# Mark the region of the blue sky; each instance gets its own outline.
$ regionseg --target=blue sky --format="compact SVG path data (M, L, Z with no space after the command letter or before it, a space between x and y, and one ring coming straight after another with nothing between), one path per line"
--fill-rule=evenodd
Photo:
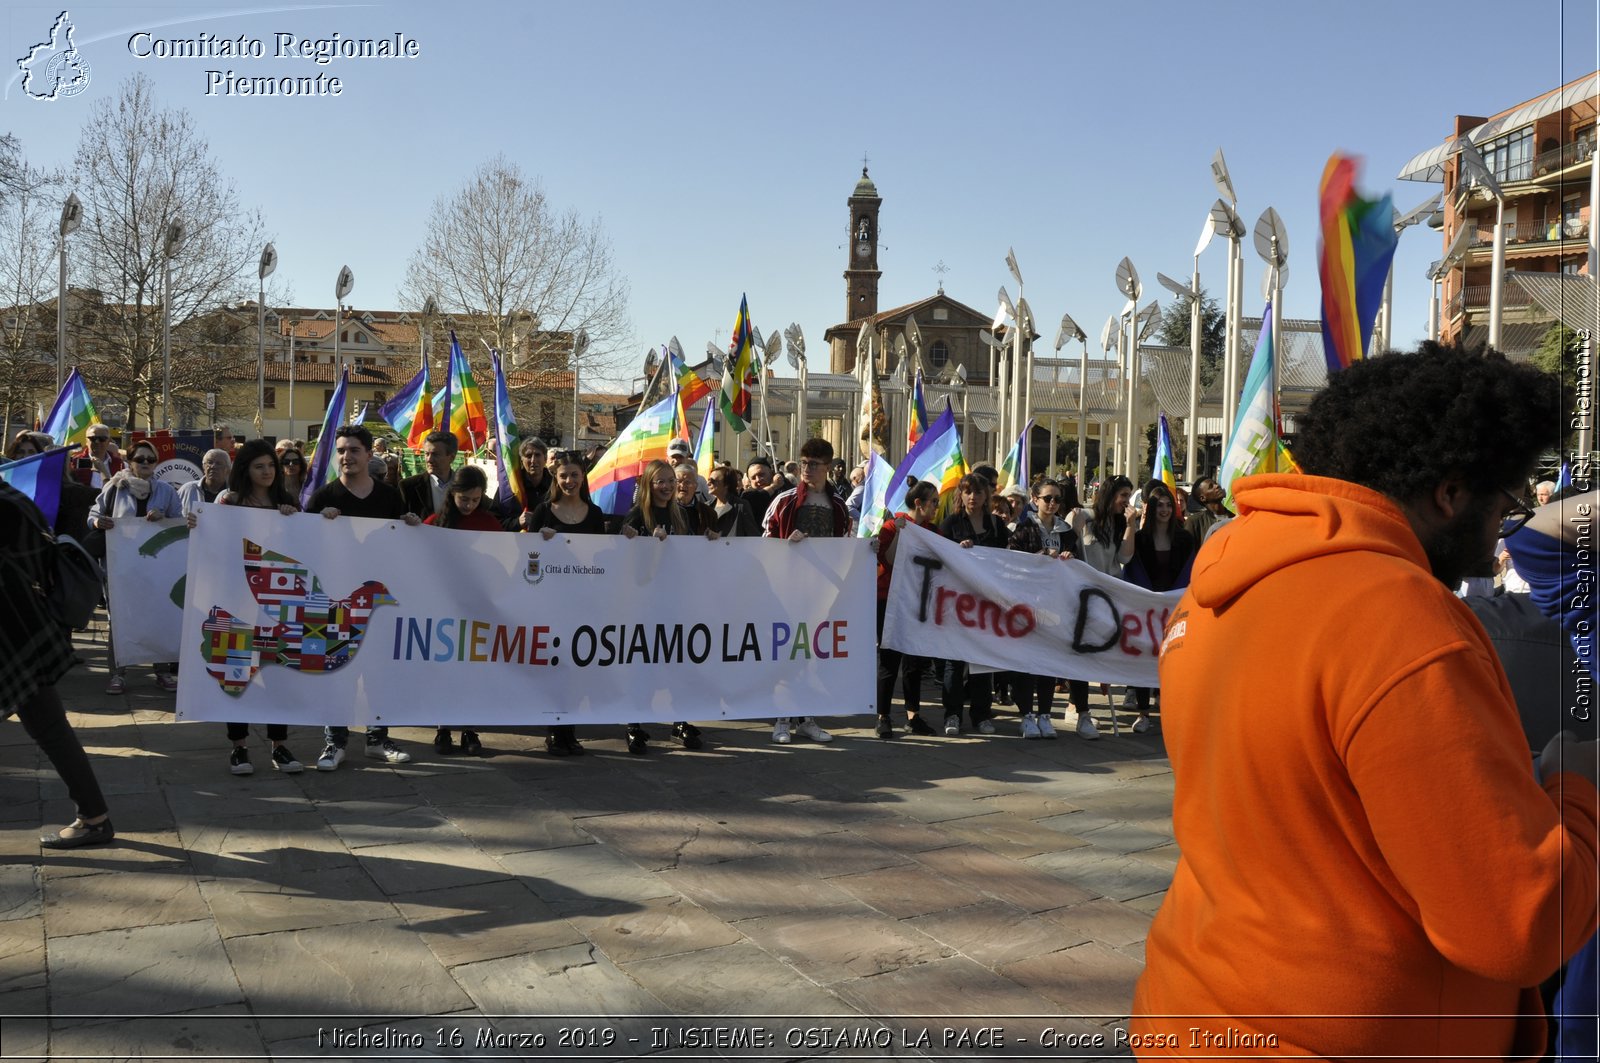
M261 208L280 255L278 278L297 304L329 306L339 266L354 268L356 307L391 307L434 200L459 188L477 165L500 152L540 179L555 206L602 218L631 289L629 311L637 354L675 334L692 355L714 338L725 345L742 292L763 332L798 321L815 356L824 329L844 319L845 206L866 154L882 198L881 308L932 295L942 261L946 293L989 314L1001 284L1018 295L1003 258L1013 246L1046 340L1067 311L1093 336L1124 301L1113 283L1117 261L1131 256L1152 298L1170 301L1154 274L1185 277L1214 191L1208 162L1224 149L1247 226L1269 205L1283 216L1291 242L1287 316L1316 317L1316 184L1329 153L1339 149L1365 157L1363 187L1409 210L1439 187L1394 179L1407 159L1447 138L1456 113L1489 115L1599 67L1594 0L1505 2L1319 4L998 2L624 3L525 3L312 5L103 3L69 8L92 79L82 96L43 104L24 97L13 78L0 110L31 162L69 164L91 101L112 96L125 76L143 71L165 105L190 111L246 205ZM1396 343L1409 346L1426 334L1428 264L1443 251L1437 232L1418 226L1405 232L1396 261ZM412 60L337 60L326 66L270 56L275 34L414 37L422 54ZM298 99L206 96L206 70L231 68L246 76L329 73L344 80L342 96ZM135 59L127 38L142 29L161 37L246 34L267 41L265 60ZM61 6L10 5L3 19L8 63L46 35ZM1221 294L1226 248L1217 240L1201 258L1202 283ZM1259 313L1261 261L1246 247L1247 312Z

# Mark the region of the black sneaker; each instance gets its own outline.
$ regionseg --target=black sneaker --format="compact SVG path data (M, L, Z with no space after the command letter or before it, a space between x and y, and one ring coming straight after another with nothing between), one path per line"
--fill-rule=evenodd
M571 755L571 750L568 748L567 743L555 735L550 735L545 738L545 743L547 751L550 755L558 757L565 757Z
M679 741L684 748L694 750L702 748L703 744L698 727L686 722L674 723L672 730L672 736Z
M274 769L289 774L295 774L303 771L303 764L297 760L285 745L280 744L273 747L271 754L271 760Z
M908 729L911 734L922 736L932 736L938 733L919 716L911 714L908 718Z
M635 755L645 755L648 751L648 734L640 727L633 725L628 727L625 735L628 753Z
M253 774L254 768L250 762L247 748L240 746L234 746L230 754L229 762L231 774L245 776Z
M480 756L483 751L483 746L479 737L475 731L463 730L461 735L460 750L463 755L470 756Z
M877 717L876 734L879 739L893 739L896 735L889 716L885 715L881 715Z
M453 741L451 733L448 729L438 729L433 742L436 753L440 755L453 755L458 751ZM465 742L465 735L471 732L463 732L463 745Z

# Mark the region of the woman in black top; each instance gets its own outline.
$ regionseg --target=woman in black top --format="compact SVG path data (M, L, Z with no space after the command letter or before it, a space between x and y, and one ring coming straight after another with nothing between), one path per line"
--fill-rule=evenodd
M692 534L689 512L675 501L677 484L673 467L665 460L654 460L648 464L636 485L635 503L623 520L619 533L630 539L645 535L664 541L671 534ZM679 721L672 724L672 735L687 749L701 749L702 742L699 729L688 722ZM627 726L626 737L629 752L639 756L647 753L649 735L638 723ZM717 539L717 531L712 527L705 532L708 539Z
M1168 591L1187 586L1197 546L1193 537L1186 529L1173 492L1160 480L1151 480L1143 490L1144 507L1134 537L1134 553L1123 572L1123 579L1154 591ZM1137 734L1151 730L1150 710L1152 689L1144 687L1133 687L1139 714L1132 728Z
M966 548L977 546L1006 548L1010 534L1005 524L990 511L992 488L988 479L979 473L969 473L960 480L957 490L958 510L941 524L939 530L942 535ZM973 675L963 661L948 659L942 661L944 728L946 736L956 737L961 733L961 716L963 705L967 705L971 728L983 734L993 734L995 729L991 719L993 692L992 677L988 673Z
M740 492L740 474L731 467L715 468L707 480L714 499L715 526L720 536L759 537L761 533L759 518L752 511Z
M605 513L590 500L582 454L574 449L554 453L553 483L549 495L532 510L530 522L547 541L559 534L603 534L606 530ZM546 750L553 756L581 755L585 752L576 737L575 725L552 725L547 731Z

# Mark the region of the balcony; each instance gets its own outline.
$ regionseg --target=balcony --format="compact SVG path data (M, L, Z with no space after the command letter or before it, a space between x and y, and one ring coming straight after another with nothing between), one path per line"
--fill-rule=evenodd
M1532 160L1531 175L1533 179L1537 179L1558 174L1572 167L1588 162L1592 156L1594 145L1585 139L1539 154Z
M1566 240L1586 240L1589 232L1589 221L1576 218L1569 218L1564 221L1558 219L1510 222L1506 224L1506 243L1508 247L1536 243L1554 243ZM1476 248L1492 246L1494 229L1492 221L1485 219L1475 219L1469 247Z
M1491 285L1468 285L1451 300L1449 309L1452 316L1458 315L1464 310L1478 311L1489 309ZM1519 309L1534 306L1533 299L1513 284L1507 284L1502 294L1502 309Z

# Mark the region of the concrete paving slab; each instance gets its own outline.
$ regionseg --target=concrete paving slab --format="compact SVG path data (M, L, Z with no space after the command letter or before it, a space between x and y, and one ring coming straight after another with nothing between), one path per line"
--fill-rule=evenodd
M726 945L743 940L745 924L729 925L683 897L669 896L640 901L634 910L607 914L571 913L568 920L584 939L594 943L614 964L622 965L636 961Z
M521 880L502 880L394 896L394 906L444 967L584 943L585 935L536 896Z
M20 920L38 917L42 911L42 878L40 870L36 865L18 863L0 866L0 921Z
M1135 858L1086 847L1028 858L1024 863L1058 878L1084 895L1065 901L1072 904L1096 895L1124 901L1165 890L1172 880L1170 872Z
M245 995L213 922L204 919L185 923L134 927L48 939L51 977L49 984L51 1011L58 1021L64 1013L81 1017L174 1013L243 1002Z
M910 922L901 922L863 904L819 912L800 912L741 921L736 925L751 941L813 981L823 985L858 978L868 978L905 967L953 955L955 950L926 934Z
M1050 828L1019 815L1003 811L994 812L944 824L944 828L953 838L963 840L1006 858L1018 859L1075 847L1085 843L1081 838Z
M223 939L395 918L395 909L363 869L351 866L286 873L275 879L261 879L244 876L207 877L197 880L201 890Z
M1150 914L1134 907L1130 904L1106 898L1096 898L1067 907L1042 913L1041 917L1065 929L1070 937L1079 939L1071 944L1092 940L1114 947L1128 946L1144 941L1151 919Z
M677 891L664 875L651 874L609 847L597 844L507 854L498 858L500 865L526 883L533 892L560 913L580 912L599 914L636 910L638 901L672 895Z
M1130 1009L1134 985L1143 969L1142 964L1097 942L1088 942L1071 948L1007 964L999 968L1000 974L1077 1015L1107 1021L1126 1016Z
M815 910L852 904L852 898L830 881L812 878L801 868L789 861L770 856L708 865L693 865L662 872L657 876L662 885L683 894L720 919L729 922L802 910Z
M211 914L193 877L174 873L129 871L113 875L91 875L66 878L52 885L44 909L45 926L52 939L116 929L125 925L131 913L136 913L140 925L148 927L171 923L185 923L209 919Z
M663 1003L588 943L462 965L451 970L455 980L486 1015L511 1016L533 1012L550 1015L647 1014L663 1011ZM512 1030L528 1028L528 1024L518 1024L515 1019L502 1018L496 1024Z
M391 896L419 891L464 886L509 878L509 873L495 859L477 849L464 835L458 835L449 842L423 841L405 841L392 844L370 846L354 851L358 861L381 889Z
M43 917L36 916L10 919L0 923L0 995L19 990L44 987L47 980L47 966Z
M993 969L1003 964L1070 947L1091 940L1088 936L1065 925L999 900L987 899L971 906L935 913L906 920L907 924L987 968Z
M435 807L462 832L471 837L482 851L497 856L515 852L593 844L594 838L580 827L577 820L560 810L525 804L512 810L507 806L468 804L448 804Z
M584 819L583 830L649 871L658 871L691 864L711 864L762 855L761 847L728 831L712 820L701 816L661 810L637 810L628 813Z
M267 1048L257 1025L241 1003L229 1007L199 1010L155 1018L120 1018L112 1022L54 1023L50 1037L50 1051L56 1059L147 1060L180 1052L183 1057L208 1057L224 1059L244 1059L263 1056Z
M977 846L961 845L931 851L920 855L919 860L934 872L1028 911L1038 912L1089 899L1083 890L1018 860L1008 859Z
M842 1008L838 998L771 954L747 941L700 951L634 962L624 966L624 971L664 1004L668 1011L681 1014L744 1015L780 1014L797 1015L837 1015Z
M983 894L970 886L940 875L921 864L910 864L831 879L831 884L875 909L895 918L907 918L976 904L984 899Z

